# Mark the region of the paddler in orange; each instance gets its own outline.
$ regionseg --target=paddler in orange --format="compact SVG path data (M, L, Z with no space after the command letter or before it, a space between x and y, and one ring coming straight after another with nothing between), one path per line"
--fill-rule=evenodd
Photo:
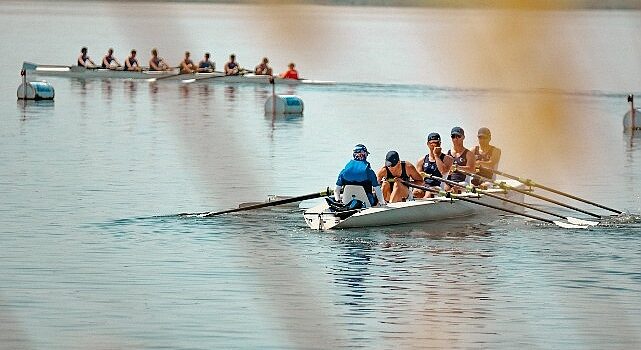
M292 61L288 66L289 69L285 72L281 74L280 75L281 78L286 79L293 79L298 80L299 78L297 70L295 69L295 65Z
M395 151L389 151L386 156L385 164L377 173L377 178L382 187L383 196L386 201L391 203L404 201L408 199L410 193L407 185L403 184L400 180L404 180L410 182L415 183L422 186L424 182L423 178L417 170L415 166L409 162L400 160L399 154Z

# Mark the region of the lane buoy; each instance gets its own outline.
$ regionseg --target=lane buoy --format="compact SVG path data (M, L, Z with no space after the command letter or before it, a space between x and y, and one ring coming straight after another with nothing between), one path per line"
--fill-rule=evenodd
M265 114L302 114L304 109L304 105L303 101L299 96L293 95L277 95L275 92L275 85L273 77L270 77L269 81L272 86L272 95L266 100L265 105Z
M17 98L21 100L53 100L55 95L54 89L52 85L45 81L26 81L26 73L23 69L21 72L22 77L23 77L21 85L17 88Z
M630 108L625 114L623 119L623 123L624 131L629 131L633 130L636 131L641 130L641 108L635 108L634 103L634 95L630 93L627 97L627 100L630 104Z

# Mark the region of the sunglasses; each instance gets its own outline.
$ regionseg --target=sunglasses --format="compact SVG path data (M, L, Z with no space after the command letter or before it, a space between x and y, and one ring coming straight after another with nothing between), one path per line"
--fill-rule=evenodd
M435 141L431 142L428 142L429 145L439 146L441 143L440 141Z
M481 135L479 135L478 138L481 139L489 139L489 136Z
M453 134L451 136L452 139L459 138L463 137L461 135Z

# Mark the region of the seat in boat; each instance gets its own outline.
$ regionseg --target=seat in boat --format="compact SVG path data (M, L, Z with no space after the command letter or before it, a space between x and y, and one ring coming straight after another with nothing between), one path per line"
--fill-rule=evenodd
M369 200L364 188L359 185L345 185L343 190L342 201L343 204L347 204L353 198L354 198L363 202L365 207L371 207Z

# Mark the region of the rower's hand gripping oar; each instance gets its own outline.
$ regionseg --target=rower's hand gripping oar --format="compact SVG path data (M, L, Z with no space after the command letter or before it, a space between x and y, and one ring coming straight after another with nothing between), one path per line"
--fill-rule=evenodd
M527 191L516 188L505 183L500 181L491 179L475 173L471 173L457 168L453 168L453 170L469 176L481 178L494 184L505 190L510 190L530 196L539 199L570 209L592 216L597 218L601 218L601 216L597 214L563 203L550 198Z
M302 201L304 200L318 198L328 196L333 194L333 190L328 187L323 191L300 196L279 200L272 201L238 208L231 209L215 212L205 212L192 214L186 213L178 214L181 216L191 216L210 217L230 213L245 211L280 205Z
M429 174L424 174L430 178L445 183L449 185L466 189L471 190L472 193L480 193L489 197L493 198L515 205L520 206L536 211L540 212L563 219L565 219L569 222L573 224L585 226L595 226L599 224L598 222L579 219L574 217L564 216L539 208L533 206L525 203L512 200L492 193L474 186L466 186L456 182Z
M487 207L501 211L508 212L517 215L524 216L529 218L556 225L563 228L579 228L584 229L589 226L571 224L559 221L555 221L524 213L522 213L509 209L496 206L486 203L479 202L462 196L453 194L448 192L447 195L448 197L467 202ZM400 181L407 186L435 193L440 193L440 191L427 187L414 184L404 180Z
M497 170L492 169L483 167L479 167L480 169L490 171L494 173L511 179L516 180L528 186L536 187L553 193L573 199L579 201L619 214L622 214L622 212L618 210L596 203L586 199L575 196L571 194L567 193L536 183L530 179L526 179L513 175Z

